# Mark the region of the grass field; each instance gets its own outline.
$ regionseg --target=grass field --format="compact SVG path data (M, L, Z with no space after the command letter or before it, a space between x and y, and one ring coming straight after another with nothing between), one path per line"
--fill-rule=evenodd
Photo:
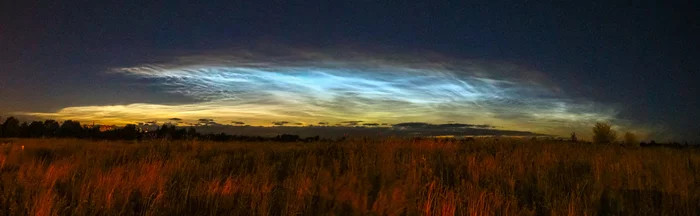
M479 139L464 143L447 141L395 139L375 140L351 140L332 143L264 143L180 141L114 142L60 139L20 139L0 146L0 213L7 215L620 215L700 215L700 152L696 149L635 148L549 141Z

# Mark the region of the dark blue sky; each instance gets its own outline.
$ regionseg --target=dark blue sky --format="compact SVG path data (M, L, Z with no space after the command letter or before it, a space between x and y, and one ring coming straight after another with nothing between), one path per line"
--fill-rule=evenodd
M545 74L565 92L569 98L590 100L619 107L619 117L647 124L669 126L678 139L700 140L699 111L700 91L697 85L700 27L696 13L700 10L698 1L611 3L607 1L489 1L485 3L463 3L459 1L408 1L400 3L369 1L309 1L302 3L287 1L250 1L256 3L191 3L171 1L136 3L93 1L65 3L13 2L5 1L0 7L0 112L53 112L65 107L92 105L143 103L169 104L188 103L198 100L186 96L164 92L142 80L103 74L109 68L137 65L173 56L242 47L279 46L341 51L349 47L356 50L415 53L432 52L455 58L514 63Z

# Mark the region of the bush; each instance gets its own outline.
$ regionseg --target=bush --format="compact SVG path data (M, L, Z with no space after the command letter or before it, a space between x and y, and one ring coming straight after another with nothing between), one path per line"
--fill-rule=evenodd
M615 131L613 130L612 129L610 124L606 123L597 122L595 126L593 128L593 139L594 143L601 144L608 144L613 143L617 139L617 135Z
M630 132L626 132L624 136L624 142L626 146L639 146L639 142L635 134L634 134Z

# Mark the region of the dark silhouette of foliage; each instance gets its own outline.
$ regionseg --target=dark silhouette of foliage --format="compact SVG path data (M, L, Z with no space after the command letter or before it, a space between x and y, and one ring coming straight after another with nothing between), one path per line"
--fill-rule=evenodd
M198 136L198 133L197 133L195 128L193 127L189 127L187 130L187 138L193 138Z
M638 144L639 143L637 138L636 135L630 132L626 132L624 136L624 142L626 146L637 146Z
M160 138L171 138L175 132L176 129L174 125L172 126L171 126L168 124L163 124L159 130L157 132L157 137Z
M300 140L300 137L297 135L285 134L281 134L283 135L279 135L273 140L277 141L284 142L294 142Z
M303 139L296 135L285 134L275 137L246 136L230 135L222 133L218 134L202 134L198 133L195 127L180 127L170 124L165 124L155 131L143 131L135 125L129 124L120 128L118 127L103 131L99 125L81 125L79 121L67 120L61 123L54 120L36 121L29 123L22 123L17 119L13 117L9 117L4 124L0 124L0 137L4 137L51 138L55 137L66 138L83 138L103 140L139 140L152 138L177 140L182 139L197 139L217 141L231 141L235 140L244 141L254 141L261 142L266 141L289 142L308 142L329 141L326 139L322 139L318 136L303 138Z
M26 122L22 122L20 125L19 129L20 133L19 132L19 137L26 138L30 137L29 136L29 126Z
M44 123L40 121L33 121L32 123L28 125L27 131L28 137L35 138L41 137L44 136L44 131L46 130L44 126Z
M58 136L61 137L71 137L82 138L84 130L79 121L65 120L61 125L58 131Z
M13 117L8 117L2 125L3 137L19 137L20 135L20 124L19 120Z
M617 135L615 131L613 130L612 129L610 124L606 123L597 122L595 126L593 128L593 139L594 143L601 144L608 144L613 143L617 139Z
M570 141L575 142L579 141L578 140L577 136L575 132L572 132L571 135Z
M273 137L250 136L240 135L229 135L224 133L214 134L202 134L198 133L195 127L180 127L170 124L165 124L156 130L148 131L131 124L121 127L116 127L106 130L97 125L88 126L82 125L78 121L67 120L60 124L56 120L34 121L30 123L22 123L17 119L13 117L9 117L0 127L0 137L8 137L51 138L55 137L68 138L80 138L98 140L137 140L158 139L181 140L190 140L194 139L226 142L231 141L262 142L320 142L341 141L351 138L347 135L333 140L316 136L303 138L297 135L291 134L283 134ZM641 147L691 148L693 147L698 148L700 145L683 145L679 143L661 144L651 141L651 143L641 143ZM593 131L612 131L606 123L595 127L603 129ZM459 142L463 143L475 142L474 138L469 137ZM572 133L572 140L577 140L574 133ZM416 137L417 141L425 138ZM611 143L614 139L606 139ZM596 143L604 143L597 139ZM498 143L496 138L493 143ZM607 136L611 138L615 136Z
M125 128L120 129L121 135L122 138L128 140L134 140L139 138L139 132L134 124L129 124L124 127Z
M44 126L44 131L43 136L48 137L55 137L57 134L60 127L60 125L57 121L53 120L45 120L43 124Z

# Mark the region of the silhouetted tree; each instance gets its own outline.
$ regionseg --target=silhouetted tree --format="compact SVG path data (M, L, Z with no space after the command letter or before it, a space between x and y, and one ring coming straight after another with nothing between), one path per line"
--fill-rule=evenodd
M286 134L281 134L283 135L279 135L273 139L276 141L283 142L294 142L300 140L300 138L298 135Z
M159 130L158 131L158 137L161 138L168 138L170 135L170 128L167 124L163 124Z
M635 146L639 145L639 142L635 134L634 134L630 132L626 132L624 136L624 139L625 145L630 146Z
M318 136L308 137L302 140L305 142L318 142L320 139L321 138L317 135Z
M570 140L573 142L577 142L578 140L575 132L573 132L572 131Z
M193 127L189 127L187 130L187 138L191 138L189 139L196 137L200 135L197 133L195 128Z
M8 117L2 125L3 137L19 137L20 133L20 121L13 117Z
M123 128L121 130L121 138L128 140L132 140L140 138L139 137L139 132L134 124L128 124Z
M92 125L84 128L84 133L85 133L87 137L91 138L104 139L108 139L112 138L107 136L113 135L109 133L104 133L100 131L100 126L96 125Z
M43 122L39 121L33 121L28 127L28 137L36 138L44 136L45 127L44 126Z
M43 124L44 126L44 131L43 136L48 137L53 137L57 136L57 133L60 127L59 123L57 121L53 120L45 120Z
M61 137L71 137L82 138L83 136L83 128L80 123L79 121L65 120L61 125L58 131L58 135Z
M613 143L617 139L617 135L615 131L613 130L612 129L610 124L606 123L602 123L598 122L593 128L593 139L594 143L601 144L608 144Z
M27 122L22 122L20 125L20 130L19 137L26 138L30 137L29 136L29 126Z
M187 138L187 129L183 128L178 128L174 126L172 127L175 129L172 136L175 139L183 139Z

